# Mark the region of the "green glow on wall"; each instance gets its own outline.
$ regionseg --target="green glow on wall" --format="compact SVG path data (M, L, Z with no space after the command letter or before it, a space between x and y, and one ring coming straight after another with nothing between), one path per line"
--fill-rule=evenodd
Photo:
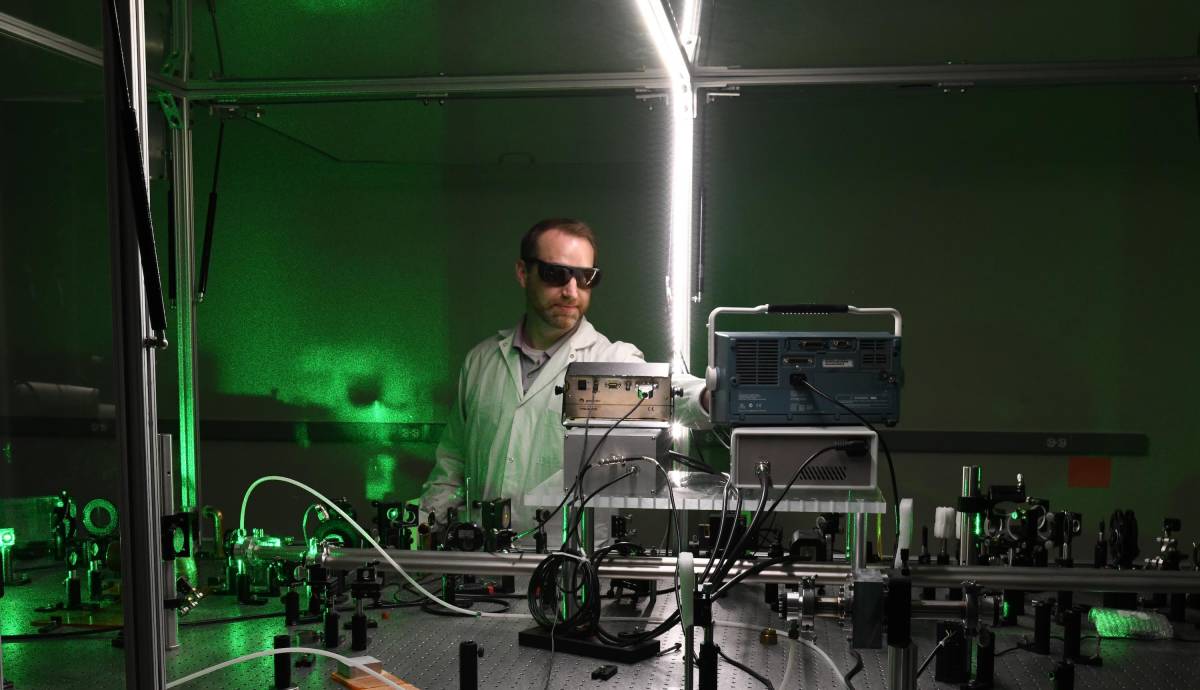
M300 0L299 6L308 12L341 12L367 9L388 5L390 0Z
M197 331L202 355L198 367L204 397L214 393L226 403L218 410L201 401L205 417L373 424L397 424L444 421L458 361L449 362L449 282L446 265L448 235L428 230L443 225L440 170L418 165L375 165L333 161L270 130L244 123L226 128L225 148L232 154L222 159L221 183L224 189L219 221L228 243L213 255L210 284ZM360 106L327 104L275 107L263 121L272 128L353 160L358 139L333 124L362 112ZM444 138L444 111L415 104L387 112L413 126L388 135L437 148ZM212 140L198 136L196 169L210 169ZM388 133L395 124L383 120L371 124ZM314 10L339 6L312 1ZM384 8L381 0L354 5ZM197 209L197 226L203 224L205 209ZM216 133L210 121L203 130L208 137Z
M395 476L397 461L393 456L386 454L380 454L370 460L366 470L365 491L367 498L371 500L383 500L395 487Z

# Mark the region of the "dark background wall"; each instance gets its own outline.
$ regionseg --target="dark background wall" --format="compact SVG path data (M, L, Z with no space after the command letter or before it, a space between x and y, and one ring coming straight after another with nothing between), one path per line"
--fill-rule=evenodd
M1152 524L1168 513L1200 526L1189 491L1196 483L1190 389L1200 373L1187 345L1196 340L1191 272L1200 153L1193 96L1187 86L978 89L960 95L913 89L748 92L704 108L702 177L708 191L704 237L704 299L692 313L696 326L714 305L820 300L899 307L906 316L904 429L1143 432L1150 436L1149 456L1115 458L1112 489L1071 489L1064 457L906 454L896 457L902 494L915 496L922 515L953 500L962 463L982 463L987 480L1006 481L1022 471L1033 492L1084 514L1089 526L1120 506L1139 511L1146 550ZM605 279L590 315L603 333L639 344L651 359L666 360L666 110L624 93L601 97L268 106L227 121L211 282L198 316L201 497L234 515L244 487L263 473L287 474L367 508L367 498L414 497L426 473L462 355L479 339L516 323L522 302L511 271L518 237L544 215L583 216L599 230ZM8 141L0 171L0 416L24 411L11 384L36 379L92 387L111 403L111 339L99 74L7 43L2 54L30 68L6 73L0 123ZM527 46L505 15L421 12L365 3L351 16L319 3L300 3L285 22L266 22L258 8L219 5L228 76L355 76L535 72L540 64L564 71L633 70L653 59L633 22L592 4L540 31L553 39ZM86 500L116 487L111 441L1 437L0 496L43 495L67 487ZM1194 8L1174 8L1176 22L1142 19L1136 32L1107 31L1133 10L1114 2L1115 11L1096 11L1088 45L1065 30L1007 54L992 45L991 59L1071 59L1188 54L1181 31ZM897 40L891 53L828 50L828 62L765 38L745 64L858 64L915 59ZM195 110L197 228L202 228L213 166L218 115ZM256 525L294 533L305 498L292 489L270 488L250 508ZM739 49L737 3L718 4L710 60L732 60ZM218 72L209 18L196 3L197 78ZM369 431L355 442L314 441L301 423L364 423ZM161 416L176 418L174 352L159 357ZM223 419L253 430L295 429L288 441L215 438ZM773 36L801 30L792 9L762 2L753 8L778 13ZM825 327L837 321L731 321L731 327ZM423 442L399 442L386 429L431 422ZM165 182L152 186L162 235ZM703 365L703 341L696 327L692 361ZM329 37L359 35L355 51ZM422 40L395 42L387 26ZM86 30L60 28L88 42Z

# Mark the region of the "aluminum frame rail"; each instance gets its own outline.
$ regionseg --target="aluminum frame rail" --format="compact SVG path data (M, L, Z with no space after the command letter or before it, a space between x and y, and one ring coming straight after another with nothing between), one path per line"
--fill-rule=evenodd
M18 18L8 13L0 12L0 36L5 36L74 60L98 67L103 66L103 54L101 50L66 37ZM147 81L151 86L165 90L177 96L183 95L185 88L184 83L176 79L155 73L147 73Z
M1200 81L1200 58L1189 57L1150 60L936 65L760 69L714 67L699 67L694 72L693 81L697 89L721 89L755 86L933 86L947 88L1014 85L1066 85L1136 83L1191 83Z
M953 566L914 566L910 568L913 587L959 587L965 582L972 582L986 588L1007 588L1034 591L1054 591L1200 593L1200 571L1111 570L1094 568ZM387 554L408 571L434 573L462 573L517 576L530 574L544 558L543 554L388 550ZM851 580L852 569L846 564L804 563L774 566L745 578L744 583L792 584L802 577L812 577L819 586L845 584ZM675 557L612 557L604 560L599 569L600 576L637 579L672 578L677 563ZM374 549L326 547L316 558L329 568L350 570L380 557ZM284 547L240 546L234 554L254 560L301 560L308 549L303 546ZM754 561L739 560L730 571L731 578L754 565ZM697 572L702 572L708 559L696 558L694 562Z
M902 66L760 69L702 67L694 69L693 82L696 89L713 90L791 86L926 86L958 89L979 86L1047 86L1137 83L1184 84L1200 82L1200 58L1172 58L1157 60L1056 63L1024 63L979 65L959 64ZM187 92L192 101L236 104L289 103L359 100L437 99L454 96L467 97L574 95L630 90L664 90L670 85L662 70L648 70L644 72L518 75L467 77L426 77L383 79L332 79L232 80L188 82Z
M649 69L641 72L512 75L494 76L381 78L365 79L288 79L193 81L188 83L188 96L195 102L237 103L242 104L368 100L435 100L451 96L496 97L520 95L540 96L667 89L670 81L662 70Z

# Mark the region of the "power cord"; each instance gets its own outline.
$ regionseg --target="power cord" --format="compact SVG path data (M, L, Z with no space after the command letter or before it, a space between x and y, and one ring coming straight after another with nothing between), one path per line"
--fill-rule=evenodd
M934 648L924 660L918 669L915 677L919 678L927 668L930 663L934 658L939 650L943 648L947 642L957 634L956 630L952 630L947 632L943 638Z
M727 662L753 678L762 684L769 690L775 690L775 687L771 681L742 663L737 661L730 657L717 645L717 652L719 656Z
M899 504L900 500L893 459L885 438L874 425L869 422L859 413L815 386L805 375L801 374L798 380L813 392L843 409L852 415L865 426L875 433L883 450L887 461L892 489L895 518L895 534L898 540L900 529Z

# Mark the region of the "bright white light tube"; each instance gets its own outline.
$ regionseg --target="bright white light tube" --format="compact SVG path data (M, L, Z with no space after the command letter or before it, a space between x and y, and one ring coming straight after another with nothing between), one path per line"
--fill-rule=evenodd
M289 647L261 651L249 654L217 664L190 674L166 684L165 688L169 689L179 686L206 675L240 663L268 656L289 653L308 653L328 657L362 670L392 688L403 690L403 687L382 674L371 669L363 663L328 650L302 647Z
M264 476L252 483L244 494L240 515L239 534L246 539L247 535L245 519L249 498L254 489L265 482L276 481L293 485L309 492L328 507L335 511L360 533L365 540L402 576L421 594L436 603L454 612L473 617L504 618L529 618L526 614L495 613L470 610L453 605L441 599L424 588L405 571L356 521L332 501L314 489L296 480L281 476Z
M670 200L669 224L670 234L668 289L673 354L672 367L689 371L690 332L690 299L692 291L692 266L693 128L694 104L690 73L673 29L660 0L638 0L636 5L669 79L671 86L670 98L671 132L669 196Z

